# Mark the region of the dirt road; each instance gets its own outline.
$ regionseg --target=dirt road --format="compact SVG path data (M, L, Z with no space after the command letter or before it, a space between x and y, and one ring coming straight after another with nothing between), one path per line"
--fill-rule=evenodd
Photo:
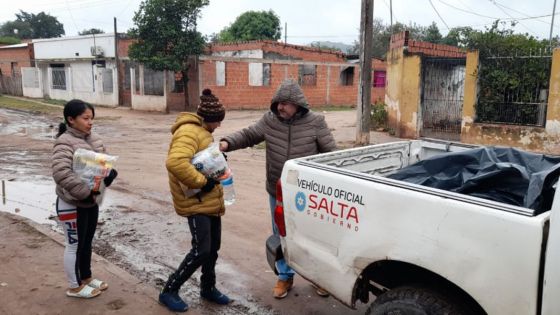
M120 156L117 165L119 175L101 208L101 216L95 243L95 252L139 278L143 283L158 289L190 248L190 236L185 219L175 215L171 202L164 163L170 138L169 129L177 114L144 113L123 109L97 108L94 131L101 136L110 153ZM316 295L309 283L297 277L294 288L286 299L276 300L271 296L275 277L265 261L264 242L271 231L267 197L265 190L264 151L260 146L230 153L229 162L234 174L237 199L235 204L227 208L223 221L222 245L217 267L218 287L237 301L229 307L216 308L200 302L198 296L199 272L184 287L181 294L198 313L206 314L361 314L366 307L362 305L354 312L332 298L321 298ZM28 216L39 222L54 225L48 218L54 211L54 185L50 176L50 158L54 129L62 117L40 115L0 108L0 179L6 180L6 201L1 210ZM355 111L331 111L324 114L340 147L351 147L355 136ZM249 125L261 117L263 111L231 111L215 134L215 139ZM371 132L372 143L386 142L393 138L385 134ZM64 286L64 277L61 269L57 283Z

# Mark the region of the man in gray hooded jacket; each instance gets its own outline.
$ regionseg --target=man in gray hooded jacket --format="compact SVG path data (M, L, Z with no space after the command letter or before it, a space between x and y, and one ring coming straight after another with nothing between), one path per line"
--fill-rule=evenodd
M274 211L276 203L276 183L281 175L284 164L287 160L335 150L336 145L331 132L327 125L323 116L310 111L301 87L294 80L285 80L277 90L271 101L270 111L264 114L258 122L250 126L221 139L220 144L220 150L226 152L253 146L266 140L266 174L267 178L266 189L269 195L272 224L274 234L278 234L277 228L274 222ZM294 272L283 259L277 262L277 268L279 272L279 277L273 292L275 298L284 298L292 287ZM324 291L318 288L317 293L323 296L329 295Z

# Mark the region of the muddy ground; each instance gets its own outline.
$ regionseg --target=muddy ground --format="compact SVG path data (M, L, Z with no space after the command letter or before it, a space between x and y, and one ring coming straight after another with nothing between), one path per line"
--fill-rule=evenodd
M169 130L177 113L165 114L141 112L124 109L97 108L94 131L102 137L109 152L119 156L117 166L120 175L109 191L103 204L95 242L95 252L128 271L147 285L157 288L161 287L168 275L180 262L190 247L190 236L185 218L176 215L173 209L168 188L165 160L170 138ZM237 202L228 208L222 220L222 245L217 266L218 287L237 301L233 305L217 308L199 302L198 294L199 272L186 283L181 293L191 305L203 314L362 314L367 306L358 304L358 310L351 310L333 298L322 298L317 296L308 282L297 277L294 288L284 300L275 300L272 295L275 277L265 260L264 243L271 230L267 196L265 191L264 152L261 146L229 153L229 163L234 172ZM50 176L50 157L54 134L61 117L10 110L0 108L0 178L6 182L6 199L0 209L29 217L38 222L52 225L53 230L59 229L53 221L48 219L54 212L54 184ZM326 119L340 147L353 147L355 135L355 110L324 112ZM263 111L229 111L223 124L215 133L216 139L249 125L261 117ZM394 139L384 133L371 132L371 143L385 142ZM64 284L64 274L60 270L60 281Z

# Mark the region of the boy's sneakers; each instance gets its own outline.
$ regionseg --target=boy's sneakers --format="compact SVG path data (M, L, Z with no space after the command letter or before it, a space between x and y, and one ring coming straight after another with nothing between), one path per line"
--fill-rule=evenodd
M204 299L211 302L222 305L230 304L231 300L228 296L222 293L217 289L213 287L209 289L204 289L200 291L200 296Z
M164 305L170 310L176 312L185 312L189 309L188 304L183 301L180 297L177 292L162 292L159 296L159 302Z
M278 299L281 299L287 296L288 292L293 286L293 278L291 278L287 280L278 280L275 287L273 289L273 296Z

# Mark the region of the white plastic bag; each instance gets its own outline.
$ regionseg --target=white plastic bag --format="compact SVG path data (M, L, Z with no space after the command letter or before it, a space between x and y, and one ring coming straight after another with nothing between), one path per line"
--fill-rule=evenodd
M105 185L101 185L103 179L108 176L119 156L114 156L83 149L78 149L74 152L73 159L73 170L88 186L93 192L101 192Z
M227 162L224 157L222 153L219 149L219 143L214 142L205 149L195 154L191 162L197 170L206 176L217 180L225 174L229 170Z
M219 148L219 144L214 142L205 149L195 154L190 163L200 172L207 177L218 180L231 172L223 155ZM186 197L190 197L200 192L200 189L191 189L181 183L179 184Z

